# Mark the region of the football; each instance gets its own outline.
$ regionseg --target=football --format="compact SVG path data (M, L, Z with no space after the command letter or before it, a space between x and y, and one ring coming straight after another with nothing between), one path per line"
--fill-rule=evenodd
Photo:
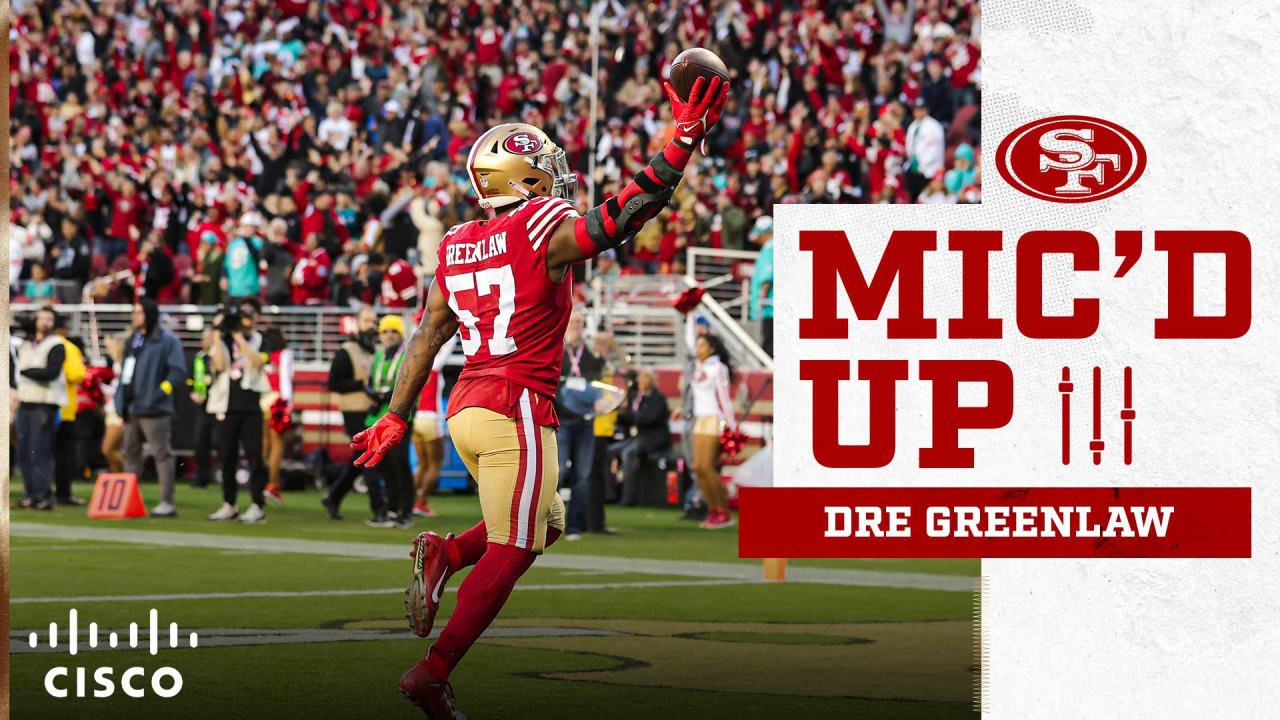
M688 95L697 77L707 77L708 83L712 77L719 77L727 82L729 75L727 67L721 58L713 52L704 48L696 47L681 52L673 61L670 70L670 81L676 92L682 100L688 101Z

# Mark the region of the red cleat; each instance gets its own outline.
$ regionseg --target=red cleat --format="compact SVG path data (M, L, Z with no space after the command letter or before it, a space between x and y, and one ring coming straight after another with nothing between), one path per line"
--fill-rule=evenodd
M712 511L704 522L700 523L700 527L704 529L719 529L731 527L737 523L729 511Z
M274 502L280 503L284 502L282 491L278 484L270 483L264 488L264 496Z
M448 557L448 544L453 538L452 534L442 537L433 532L423 532L415 539L411 556L414 560L413 573L405 592L404 604L411 631L420 638L425 638L430 634L444 586L453 572Z
M415 516L431 518L437 516L437 514L434 510L430 508L428 504L424 502L414 503L413 509L413 513Z
M399 682L399 691L402 696L424 711L427 717L433 720L466 720L464 715L454 706L455 699L450 683L436 678L427 671L427 663L424 659L404 673Z

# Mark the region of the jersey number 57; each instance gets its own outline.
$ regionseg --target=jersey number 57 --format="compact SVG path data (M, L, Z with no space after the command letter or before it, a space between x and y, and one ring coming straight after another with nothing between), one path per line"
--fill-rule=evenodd
M458 319L466 329L462 334L461 343L465 357L471 357L479 350L485 329L491 332L486 344L490 355L497 356L512 353L517 349L515 341L508 333L515 306L516 291L514 274L509 264L474 272L445 276L445 285L449 293L448 303ZM490 295L496 289L497 297L497 312L488 323L491 314L480 310L481 297Z

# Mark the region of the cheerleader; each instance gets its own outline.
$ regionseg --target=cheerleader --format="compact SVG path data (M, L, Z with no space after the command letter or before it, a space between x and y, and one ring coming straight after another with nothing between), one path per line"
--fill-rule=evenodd
M114 397L118 387L118 382L124 351L124 339L127 335L106 337L104 343L107 355L112 364L111 380L100 385L103 397L102 408L104 419L104 432L100 450L107 463L109 471L113 473L124 472L124 458L122 448L124 425L123 420L115 409Z
M456 334L445 343L437 354L428 380L419 398L418 411L412 423L412 440L418 461L414 479L415 495L413 515L423 517L436 517L436 512L429 507L429 497L438 482L443 463L444 451L444 416L441 393L443 384L441 370L451 354L458 338ZM416 321L420 321L420 313Z
M260 401L264 420L263 431L262 457L268 473L268 483L263 493L266 497L276 502L283 502L280 474L285 448L284 434L288 429L292 408L292 396L293 356L280 330L273 327L264 331L263 348L267 355L267 362L263 367L272 391L263 394Z
M695 360L692 377L685 380L690 384L693 409L693 471L708 508L707 519L699 525L709 530L733 526L735 521L728 508L727 496L719 470L721 448L720 439L722 429L727 428L732 432L737 432L736 422L729 393L733 372L729 355L720 339L709 333L698 336L693 344Z

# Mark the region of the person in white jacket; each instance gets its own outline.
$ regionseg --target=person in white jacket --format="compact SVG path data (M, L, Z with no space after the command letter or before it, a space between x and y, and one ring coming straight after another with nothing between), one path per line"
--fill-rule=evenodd
M907 129L906 138L906 150L908 158L908 189L913 200L918 197L931 178L944 169L946 148L945 139L945 131L941 123L929 114L930 109L922 97L913 102L913 114L914 120Z

